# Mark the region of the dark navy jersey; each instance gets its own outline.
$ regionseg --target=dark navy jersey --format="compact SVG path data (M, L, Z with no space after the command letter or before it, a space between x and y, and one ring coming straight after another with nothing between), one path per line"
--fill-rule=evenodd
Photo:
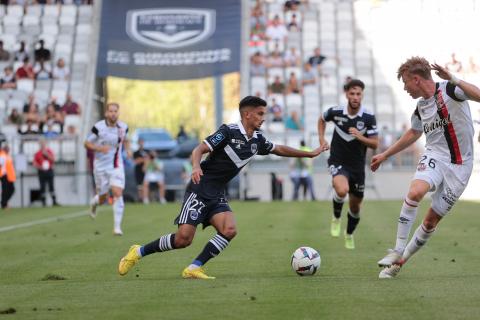
M365 162L366 146L349 133L349 128L353 127L359 130L364 136L369 137L378 135L375 115L361 108L355 116L348 115L347 107L332 107L325 111L321 117L326 121L332 121L335 126L334 132L331 143L330 152L329 164L339 164L355 170L364 170Z
M255 131L252 138L248 139L243 125L240 122L236 124L223 125L214 133L206 138L204 142L209 148L211 152L205 160L201 162L201 167L203 174L198 185L194 185L191 181L188 188L205 198L214 198L224 194L226 184L239 173L242 168L256 155L266 155L275 149L275 145L266 139L261 132Z

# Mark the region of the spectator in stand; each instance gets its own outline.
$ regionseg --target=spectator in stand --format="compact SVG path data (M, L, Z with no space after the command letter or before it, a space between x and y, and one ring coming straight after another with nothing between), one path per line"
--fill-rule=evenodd
M295 73L291 71L290 76L287 85L287 94L300 94L302 93L302 89L297 78Z
M295 67L300 66L300 62L301 60L297 50L296 51L296 47L290 47L290 50L286 52L284 58L286 68L287 67Z
M20 79L35 79L35 74L33 70L33 68L29 61L29 57L25 57L23 61L23 65L17 69L16 74L16 79L17 81Z
M40 123L40 116L38 108L38 106L33 100L33 103L26 104L26 109L24 106L24 112L23 114L24 122L31 126L28 128L35 132L38 131L38 127ZM28 132L26 133L30 133L32 132ZM29 131L31 130L26 130Z
M272 100L272 104L269 109L269 112L273 115L272 122L283 122L282 107L277 102L275 98L273 99Z
M43 60L44 61L49 61L51 58L51 54L50 50L44 47L44 40L42 39L38 41L39 47L34 51L34 55L35 61Z
M285 85L281 80L279 75L276 75L274 79L274 82L269 85L269 95L272 94L285 94L285 89L286 89Z
M137 185L138 199L141 200L143 199L143 185L145 174L145 170L144 165L148 157L148 152L144 148L144 141L141 137L138 141L138 146L139 146L138 150L133 153L133 157L135 164L134 170L135 174L135 177Z
M463 71L463 67L461 61L460 61L456 59L456 55L457 54L453 53L451 55L451 60L445 64L445 66L447 69L449 71L453 73L459 73Z
M265 40L265 26L259 22L257 22L252 28L250 32L250 40L256 42L262 41Z
M297 15L295 14L294 13L291 17L291 19L287 26L288 31L291 32L299 32L301 28L300 27L297 20Z
M24 104L23 109L23 113L27 113L29 110L31 105L36 105L37 110L38 108L38 104L36 102L35 96L32 94L31 93L28 97L28 99L27 103Z
M316 67L318 70L319 72L320 70L321 65L326 58L326 56L322 55L319 47L318 47L314 49L314 55L312 56L308 59L308 63L314 68Z
M10 66L8 66L4 68L4 74L1 76L0 81L0 88L3 89L16 89L16 78L14 73L13 72L13 68Z
M298 0L287 0L289 1L285 1L284 6L284 10L287 11L296 11L300 5L302 3Z
M259 23L264 26L266 25L266 21L262 6L263 6L261 1L259 0L257 0L255 5L252 9L251 14L250 24L252 28L254 26L258 23Z
M294 111L291 111L290 115L286 120L285 125L286 129L293 130L303 130L303 119L301 119L298 115L297 111L293 110Z
M0 151L0 173L2 190L1 193L1 209L8 209L8 202L11 198L15 192L15 188L14 184L16 180L16 175L13 160L9 152L10 150L8 145L4 142Z
M257 51L251 58L250 68L250 72L251 76L265 76L266 70L263 56L261 53Z
M312 67L309 63L305 63L304 66L304 70L302 76L302 84L304 87L307 86L315 85L316 83L316 75L314 71L313 73Z
M57 97L53 96L51 96L49 104L52 104L54 106L55 110L55 111L59 112L61 111L61 107L57 102Z
M69 68L65 65L65 61L63 58L59 58L53 70L52 75L54 79L67 81L70 77L70 73Z
M63 118L67 115L80 115L81 113L81 109L78 103L74 101L73 100L71 94L67 94L66 100L64 104L60 109L60 113L61 111Z
M278 15L275 15L269 26L267 27L266 32L266 38L269 40L280 40L282 41L287 40L286 39L288 32L285 26L281 21Z
M283 67L284 65L284 61L281 53L280 52L278 45L278 43L277 43L274 48L274 49L270 54L267 61L267 67L271 68L274 67Z
M16 108L12 109L10 114L8 117L7 121L9 124L13 124L18 126L22 124L23 123L23 119L21 114L20 114Z
M14 60L17 61L22 61L27 57L29 57L28 53L26 52L25 43L26 42L22 41L20 43L20 47L16 52L15 50Z
M56 124L60 125L60 133L64 132L63 131L63 127L64 121L61 113L55 110L55 109L54 105L50 103L51 104L48 104L43 117L41 121L42 125L42 127L46 125L51 125Z
M48 184L48 189L54 206L58 205L56 198L54 186L54 168L55 156L52 150L47 147L45 139L41 138L39 141L40 145L40 150L35 153L33 163L34 167L38 169L38 175L40 186L41 199L43 206L46 206L46 189Z
M4 46L3 41L0 40L0 61L8 61L10 58L10 53L2 47Z
M33 70L35 74L35 79L38 80L47 80L52 78L52 74L51 70L50 65L49 63L46 63L42 60L38 60L35 64Z

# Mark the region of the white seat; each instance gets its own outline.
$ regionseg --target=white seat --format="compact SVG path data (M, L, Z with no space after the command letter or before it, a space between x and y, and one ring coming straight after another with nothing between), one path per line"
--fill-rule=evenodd
M62 80L54 80L53 82L53 86L52 90L56 91L58 90L67 91L68 89L68 81Z
M4 136L11 138L9 137L14 137L18 135L18 129L16 125L10 124L4 124L6 125L2 125L2 133L6 135Z
M14 99L23 101L27 101L28 95L31 93L26 91L20 90L12 90L11 93L11 98Z
M6 6L4 5L0 5L0 17L1 17L5 16L6 12Z
M41 24L44 25L56 25L58 21L58 16L45 15L41 17Z
M57 89L57 90L52 89L51 93L51 97L56 97L56 100L59 105L63 105L64 104L66 100L66 96L67 92L66 90Z
M27 15L23 17L23 25L24 27L29 26L34 26L38 27L40 23L40 20L38 16L28 15Z
M23 106L24 104L22 100L14 99L10 99L9 101L8 99L7 105L9 110L16 108L20 111L23 110Z
M64 121L64 126L65 128L71 125L77 128L77 129L80 128L81 122L81 116L77 115L66 115Z
M56 5L45 5L43 9L43 12L44 16L58 17L60 12L60 7Z
M54 35L54 36L58 35L59 31L59 29L58 25L54 24L46 24L42 26L42 32L43 34Z
M67 161L75 161L76 157L76 145L75 140L71 139L73 140L67 139L69 140L63 140L61 144L61 152L62 160Z
M84 52L74 53L74 60L73 58L74 63L83 63L87 64L89 61L89 57L87 53Z
M55 51L55 55L58 56L65 57L70 56L72 48L71 46L67 44L57 43L57 44L54 51Z
M8 33L0 35L0 39L2 40L4 45L4 49L9 50L13 50L14 47L16 43L16 36L13 34L9 34Z
M23 91L29 93L33 92L34 88L34 80L30 79L20 79L18 80L17 81L17 90Z
M37 88L34 92L35 99L39 105L46 105L48 102L49 95L49 91L38 89ZM37 86L38 88L38 85Z
M88 24L78 24L76 28L76 31L77 35L90 35L91 31L91 26Z
M73 19L75 19L77 14L77 6L75 5L71 5L65 4L61 6L61 17L70 17Z
M49 49L53 48L56 41L56 35L52 34L43 33L38 37L39 41L40 39L44 40L44 47Z
M23 6L19 5L8 5L7 8L7 16L10 16L15 17L18 19L24 15L24 11Z
M35 5L31 4L27 6L26 7L26 11L25 16L33 16L40 17L42 14L42 6L40 5Z

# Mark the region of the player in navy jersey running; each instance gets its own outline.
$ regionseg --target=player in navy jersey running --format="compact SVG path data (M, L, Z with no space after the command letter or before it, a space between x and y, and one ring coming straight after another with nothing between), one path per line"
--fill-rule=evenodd
M222 252L236 235L237 231L234 216L225 195L226 184L256 155L266 155L270 153L286 157L315 157L328 148L324 146L311 151L304 151L281 145L276 145L266 139L259 130L265 119L267 110L265 101L258 97L248 96L240 101L239 108L241 120L238 124L223 125L193 150L192 155L192 169L191 180L187 187L180 213L174 221L178 226L177 232L164 235L158 239L143 246L133 245L125 256L120 260L118 271L120 275L125 275L142 257L155 253L184 248L190 245L194 237L197 226L202 223L204 227L211 225L216 229L217 233L206 245L203 250L182 273L182 278L207 279L215 278L207 275L202 267L208 261ZM202 155L208 153L208 157L201 162Z
M353 233L360 220L360 206L364 196L365 176L365 160L367 147L376 149L378 145L378 131L376 125L376 119L373 113L366 110L362 105L363 91L365 87L364 83L357 78L348 82L345 86L345 93L349 104L344 107L333 107L324 112L318 123L318 129L320 146L328 146L325 135L326 122L334 122L335 130L332 138L330 156L328 160L329 169L332 176L332 185L334 190L333 201L333 215L330 232L333 237L339 237L341 229L341 212L347 193L349 197L349 206L347 226L345 232L345 247L350 250L355 248Z
M388 149L372 158L371 169L375 172L385 160L413 144L424 133L426 137L425 152L421 157L402 207L398 221L396 244L385 257L377 262L383 268L379 274L379 278L386 279L395 277L400 271L402 266L419 250L425 245L429 238L433 235L440 220L448 214L467 186L473 167L473 140L474 130L468 100L480 101L480 89L474 85L457 78L446 69L436 64L430 65L426 59L421 57L411 57L398 68L397 77L403 81L405 90L414 99L419 99L411 118L411 128L407 131ZM416 218L419 203L429 191L433 192L431 205L421 225L416 229L412 238L408 241L410 231ZM436 82L432 79L431 70L435 70L437 75L445 81Z

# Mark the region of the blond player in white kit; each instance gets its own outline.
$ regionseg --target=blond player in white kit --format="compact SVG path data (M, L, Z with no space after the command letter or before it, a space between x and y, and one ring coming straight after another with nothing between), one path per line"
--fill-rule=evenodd
M383 268L378 278L393 278L400 272L401 268L427 241L435 231L437 225L442 218L447 215L466 187L472 171L473 163L473 140L474 130L468 100L480 102L480 88L457 78L446 69L436 64L431 65L426 59L419 57L412 57L399 67L397 77L404 82L404 90L415 99L420 98L411 119L412 127L384 152L374 156L371 163L371 170L375 172L384 161L411 145L425 132L426 138L425 151L418 164L417 169L402 207L398 221L396 246L377 264ZM419 203L429 190L433 192L431 205L422 223L416 230L409 242L407 243L411 228L415 220ZM435 83L431 75L431 70L435 70L437 75L446 81Z
M125 181L124 166L122 156L123 146L128 130L128 126L124 123L118 120L119 114L119 105L116 103L108 103L105 112L105 119L97 122L92 128L91 132L84 144L86 148L95 152L94 167L94 176L96 188L96 194L91 201L91 213L92 218L96 218L96 207L106 201L110 188L112 190L113 200L114 235L124 235L121 226L124 210L123 192L125 185Z

